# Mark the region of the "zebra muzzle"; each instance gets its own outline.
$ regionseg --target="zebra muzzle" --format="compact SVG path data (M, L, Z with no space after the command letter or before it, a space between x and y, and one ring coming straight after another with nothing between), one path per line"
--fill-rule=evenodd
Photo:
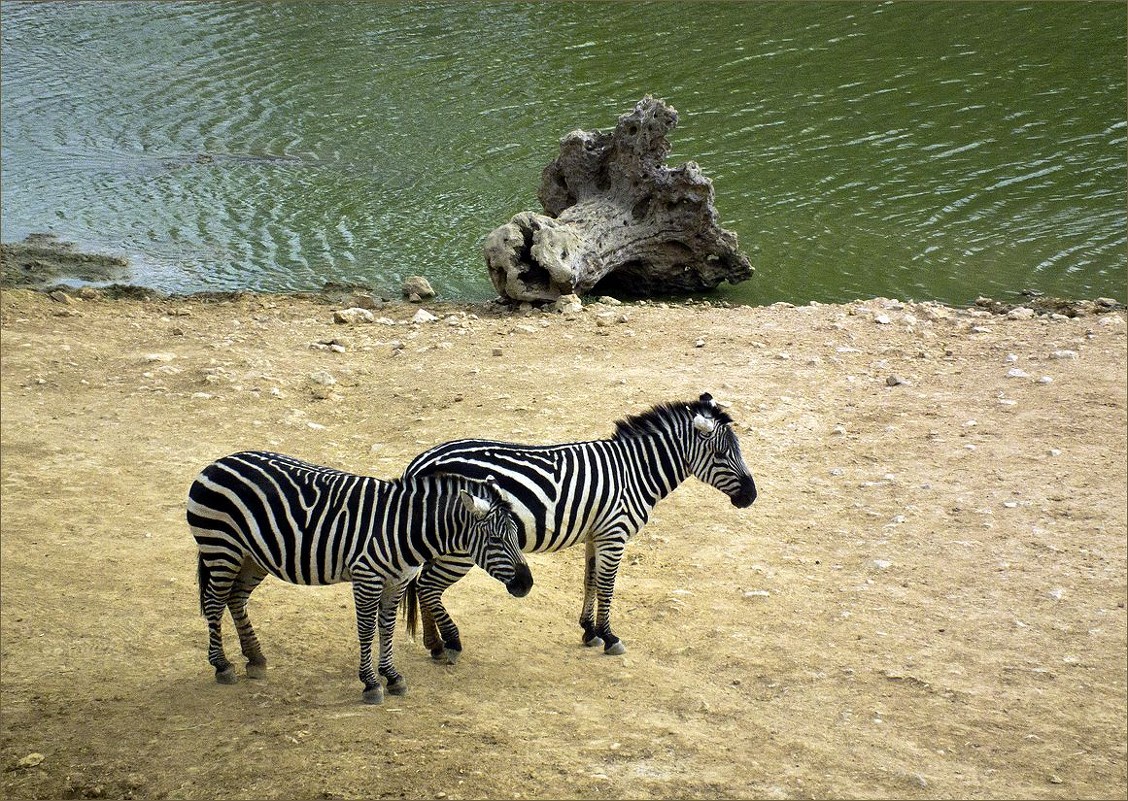
M750 476L742 478L740 489L734 494L730 496L732 504L738 508L747 508L757 499L757 491L754 480Z
M533 579L530 571L527 565L520 564L516 566L515 576L506 584L506 588L509 593L516 597L523 597L527 595L533 586Z

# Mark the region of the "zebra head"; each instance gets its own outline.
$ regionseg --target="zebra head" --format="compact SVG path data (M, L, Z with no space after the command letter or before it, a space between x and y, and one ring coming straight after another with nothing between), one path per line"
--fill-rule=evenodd
M489 478L484 482L477 482L476 494L460 489L460 498L470 520L467 545L474 562L491 576L504 584L511 595L521 597L527 595L533 584L532 575L521 550L519 539L520 523L508 500L493 478Z
M698 401L686 407L690 421L686 453L687 465L693 475L728 495L733 505L739 508L746 508L756 500L757 492L753 477L744 461L737 436L733 430L731 417L717 405L710 394L704 392Z

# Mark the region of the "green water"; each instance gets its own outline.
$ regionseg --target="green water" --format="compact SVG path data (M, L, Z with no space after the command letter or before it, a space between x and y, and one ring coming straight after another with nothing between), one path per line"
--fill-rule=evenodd
M741 303L840 301L879 295L966 304L980 294L1003 298L1028 287L1064 297L1125 297L1128 285L1126 98L1128 4L1116 3L435 3L5 3L0 4L2 104L0 240L48 230L90 249L129 256L133 282L169 291L315 289L328 280L365 283L392 295L405 275L426 274L444 298L482 299L494 296L479 249L485 234L520 210L535 209L540 172L570 129L607 128L647 92L664 99L680 111L670 164L694 159L714 181L718 211L758 270L751 280L721 292Z

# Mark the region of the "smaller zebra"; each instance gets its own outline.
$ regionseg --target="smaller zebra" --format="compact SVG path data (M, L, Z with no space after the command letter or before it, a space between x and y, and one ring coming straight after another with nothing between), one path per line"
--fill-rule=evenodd
M271 452L245 451L224 457L205 467L189 488L186 517L197 544L200 609L209 626L209 659L219 683L230 684L238 679L223 650L221 624L225 607L231 610L250 678L264 678L266 661L246 611L249 596L268 574L298 585L322 585L352 581L360 649L359 674L365 703L381 704L385 692L372 668L372 639L379 625L379 673L386 681L389 694L404 695L407 684L392 663L392 640L397 608L406 584L426 562L450 552L469 552L474 561L518 598L527 595L534 582L519 545L519 522L507 498L495 482L452 477L432 477L384 481L328 468Z

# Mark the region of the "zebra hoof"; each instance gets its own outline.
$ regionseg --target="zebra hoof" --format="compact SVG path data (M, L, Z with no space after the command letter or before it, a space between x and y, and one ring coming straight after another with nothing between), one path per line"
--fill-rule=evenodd
M258 680L266 680L266 665L264 664L248 663L246 667L246 674L249 679Z
M461 650L444 649L442 655L448 665L455 665L457 662L461 654Z
M382 686L378 685L372 688L365 689L362 698L364 704L377 705L382 704L384 697L384 692Z
M216 679L217 683L222 684L229 685L237 683L238 678L233 667L229 665L226 669L216 671Z
M589 647L601 647L605 644L602 638L598 636L594 636L590 638L591 639L586 638L582 640L584 646Z
M627 650L625 644L621 641L619 641L605 648L605 655L615 656L625 654Z
M388 683L386 690L389 695L400 696L406 695L408 690L405 679L401 677L394 682Z

